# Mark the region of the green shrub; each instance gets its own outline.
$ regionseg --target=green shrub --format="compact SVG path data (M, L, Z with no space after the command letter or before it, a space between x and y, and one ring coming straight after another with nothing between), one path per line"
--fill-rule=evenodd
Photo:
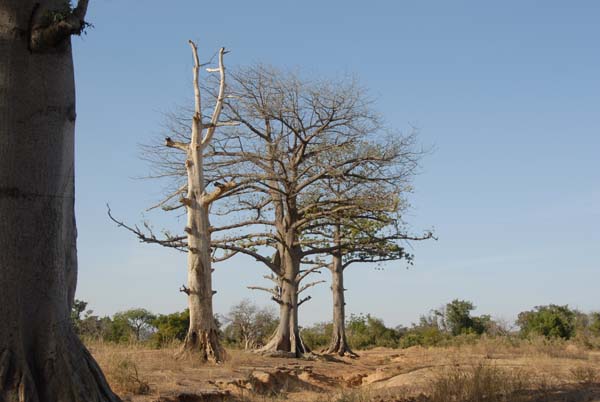
M406 348L414 346L422 346L426 347L437 346L450 337L446 333L442 332L438 327L431 325L415 325L411 328L402 330L401 338L399 339L398 346L402 348Z
M474 333L480 335L487 331L492 321L490 315L475 316L471 316L471 312L476 308L472 302L463 300L456 299L446 305L443 313L437 313L443 315L445 326L450 332L452 335L456 336L462 334Z
M348 320L346 328L346 332L349 344L352 349L365 349L373 347L398 347L399 333L393 329L386 327L381 319L373 317L369 314L365 315L361 314L357 315L352 314Z
M303 340L311 350L316 350L322 349L328 346L331 341L332 336L333 324L330 322L323 322L312 325L314 326L301 329L301 335Z
M471 312L476 308L472 302L463 300L456 299L437 310L432 310L429 314L420 317L419 324L415 324L410 328L400 330L401 337L398 343L400 347L405 348L413 346L422 346L426 347L437 346L444 346L470 344L476 341L481 335L498 326L489 315L476 316L472 316Z
M188 308L182 312L178 312L165 315L160 315L153 320L153 324L157 331L151 336L151 343L156 347L162 347L176 340L183 341L185 338L188 330L190 318Z
M533 335L538 335L550 338L556 338L569 339L575 335L577 311L569 309L567 305L561 306L552 304L547 306L536 306L533 310L522 312L518 315L517 323L521 329L521 334L526 337Z
M143 340L147 340L155 330L153 322L156 318L156 316L147 310L142 308L135 308L113 314L113 325L123 328L123 332L126 332L129 340L138 342Z
M102 335L102 339L105 341L117 343L123 343L131 341L133 338L133 334L132 330L125 319L110 320L109 318L107 327L104 329L104 333Z
M589 314L589 329L592 335L595 336L600 336L600 312L593 312Z

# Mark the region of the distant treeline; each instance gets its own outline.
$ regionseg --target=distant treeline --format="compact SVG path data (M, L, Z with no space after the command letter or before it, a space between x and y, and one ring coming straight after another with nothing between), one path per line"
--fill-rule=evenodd
M367 349L373 347L407 348L413 346L448 346L475 341L482 336L493 337L506 337L525 339L544 337L549 340L574 340L588 348L600 348L600 313L596 312L586 314L566 306L554 305L538 306L520 313L515 323L495 321L490 315L473 316L472 311L476 308L472 302L457 299L438 309L430 311L427 315L421 316L419 322L409 327L401 326L394 328L386 327L381 319L374 317L369 314L351 315L347 322L346 328L348 340L352 349ZM325 322L303 329L302 334L305 341L316 350L327 345L331 331L331 323Z
M489 315L473 316L472 311L476 308L472 302L457 299L420 317L420 321L409 327L399 326L395 328L386 327L382 320L367 314L351 315L346 326L348 341L352 349L366 349L374 347L406 348L413 346L446 346L474 341L483 336L529 339L542 337L551 340L572 340L588 348L600 348L600 312L586 314L570 307L553 304L535 307L531 310L521 312L514 323L494 321ZM84 339L118 343L143 342L153 347L160 347L184 340L189 323L189 311L163 315L156 315L145 309L132 309L103 317L95 316L92 310L87 310L87 302L77 300L73 306L72 319L77 333ZM217 315L215 319L224 344L230 347L252 349L262 346L270 337L277 326L277 316L273 310L266 308L259 308L247 299L231 308L228 314L223 316ZM332 334L332 322L323 322L302 329L301 334L306 344L314 350L322 349L329 344Z
M74 327L77 333L82 339L118 343L143 342L153 347L162 347L185 340L189 325L189 310L168 314L155 314L143 308L136 308L116 313L111 317L107 316L101 317L94 314L93 310L87 309L88 303L77 299L73 306L71 316ZM244 300L232 307L229 313L225 316L215 315L215 322L218 328L221 339L227 346L251 349L261 346L273 333L278 323L277 316L273 310L265 308L259 308L248 300Z

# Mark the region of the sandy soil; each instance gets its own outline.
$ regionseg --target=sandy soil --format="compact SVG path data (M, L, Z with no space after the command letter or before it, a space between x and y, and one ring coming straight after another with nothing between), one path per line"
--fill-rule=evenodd
M360 358L356 359L315 355L300 359L267 357L248 352L228 350L228 361L220 365L201 364L192 360L179 360L174 357L176 348L154 350L135 345L119 345L91 344L90 349L101 365L114 389L126 400L138 402L217 401L308 401L427 401L434 380L450 370L465 369L482 365L496 367L526 379L531 392L543 391L544 396L530 399L538 401L600 401L600 352L586 351L573 346L560 347L537 346L513 347L491 342L481 342L475 345L449 348L374 349L360 352Z

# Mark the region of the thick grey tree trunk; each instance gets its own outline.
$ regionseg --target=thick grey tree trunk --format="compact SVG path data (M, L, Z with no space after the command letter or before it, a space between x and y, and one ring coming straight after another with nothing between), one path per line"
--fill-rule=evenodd
M210 250L210 239L208 235L208 212L206 206L200 202L191 207L192 211L188 213L191 230L188 239L190 247L188 254L188 303L190 314L190 323L183 347L183 353L199 353L201 359L218 363L224 359L224 351L219 343L218 330L214 317L212 300L213 296L211 259Z
M311 351L303 342L300 335L298 320L298 288L297 279L300 267L300 258L297 252L292 247L292 252L285 251L281 246L281 265L283 274L281 282L281 287L279 321L278 327L270 341L263 347L259 350L260 352L298 357Z
M57 402L120 401L110 389L99 367L74 333L70 320L70 308L73 301L77 276L76 233L74 210L74 148L75 98L72 54L69 36L77 31L76 23L82 21L88 2L82 1L73 15L58 24L48 26L42 17L65 3L60 1L1 0L0 6L0 318L0 401Z

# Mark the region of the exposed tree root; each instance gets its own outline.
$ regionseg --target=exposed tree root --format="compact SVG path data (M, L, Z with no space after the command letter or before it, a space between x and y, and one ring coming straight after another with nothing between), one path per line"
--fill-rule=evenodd
M226 356L225 350L220 346L217 329L209 329L211 330L193 331L189 331L186 337L183 345L177 356L181 358L190 357L200 357L200 360L215 363L221 363L225 360Z
M310 349L302 340L299 334L295 334L289 337L289 339L276 332L269 342L261 348L256 351L258 353L275 357L285 357L298 358L311 353Z
M345 335L336 334L333 338L328 348L323 351L323 353L328 354L337 355L341 357L347 356L345 357L357 358L360 356L352 351L347 342Z
M72 334L55 341L49 340L44 343L45 348L39 347L30 354L18 353L14 350L4 349L0 354L0 402L121 402L120 398L112 392L100 369L90 354L76 337Z

